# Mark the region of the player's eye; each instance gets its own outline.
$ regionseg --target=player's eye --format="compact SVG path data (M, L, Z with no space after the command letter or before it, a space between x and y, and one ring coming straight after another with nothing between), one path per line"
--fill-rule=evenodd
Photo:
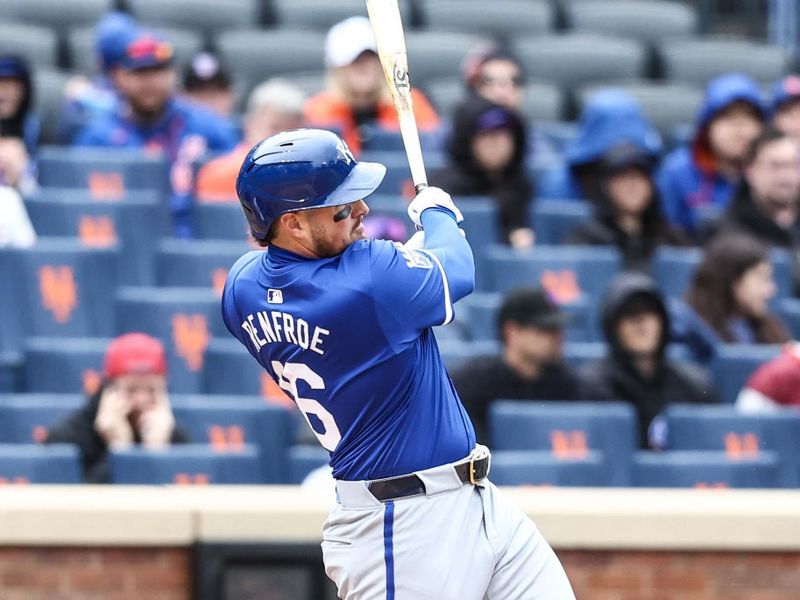
M334 214L333 218L334 222L339 222L347 218L351 215L352 209L351 205L347 205L341 209L341 210Z

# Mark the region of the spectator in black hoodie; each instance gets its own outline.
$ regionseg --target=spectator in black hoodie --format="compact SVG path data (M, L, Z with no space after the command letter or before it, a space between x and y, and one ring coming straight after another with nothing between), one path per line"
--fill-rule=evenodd
M597 400L619 400L629 402L636 408L638 415L641 448L661 448L664 442L663 430L657 418L667 405L677 403L718 403L718 396L706 374L693 367L676 363L665 356L669 329L669 317L662 297L653 280L641 273L624 273L614 280L605 293L602 305L602 326L610 351L604 359L584 365L581 371L587 393Z
M662 215L653 176L654 161L651 155L630 144L621 144L612 148L602 159L600 169L600 197L594 205L594 214L592 219L576 228L566 239L566 244L615 246L620 250L626 268L646 270L653 252L659 245L684 245L688 242L671 229Z
M0 55L0 184L15 188L24 195L32 193L36 188L32 158L36 154L40 133L40 123L33 110L33 91L30 71L26 62L20 57L13 55Z
M453 119L453 130L447 146L448 167L434 174L431 184L444 188L455 197L476 196L487 196L497 200L500 230L507 243L517 248L527 248L533 244L534 238L528 222L528 207L535 191L525 169L526 143L526 126L519 114L512 110L491 102L479 96L472 96L456 109Z

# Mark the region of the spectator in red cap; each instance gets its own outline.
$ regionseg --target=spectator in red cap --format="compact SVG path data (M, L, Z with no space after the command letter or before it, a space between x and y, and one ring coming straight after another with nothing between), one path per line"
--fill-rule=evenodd
M104 360L102 385L83 408L49 430L46 444L75 444L80 448L86 483L105 483L109 481L108 450L119 450L138 445L151 449L160 449L172 444L189 442L188 434L176 426L167 391L167 373L164 347L158 340L142 333L130 333L117 338L108 347Z

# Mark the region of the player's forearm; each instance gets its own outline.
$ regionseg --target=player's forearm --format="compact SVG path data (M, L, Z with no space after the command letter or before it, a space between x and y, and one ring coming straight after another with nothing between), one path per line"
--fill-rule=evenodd
M424 211L421 218L425 233L425 249L434 253L440 261L447 276L452 300L455 301L470 294L474 288L475 269L472 251L451 213L444 209L433 208Z

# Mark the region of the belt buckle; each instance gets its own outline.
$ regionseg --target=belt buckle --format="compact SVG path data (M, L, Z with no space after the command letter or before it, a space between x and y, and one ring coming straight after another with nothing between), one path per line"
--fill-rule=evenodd
M477 482L475 478L475 462L476 458L471 458L469 462L469 481L471 485L477 485Z

